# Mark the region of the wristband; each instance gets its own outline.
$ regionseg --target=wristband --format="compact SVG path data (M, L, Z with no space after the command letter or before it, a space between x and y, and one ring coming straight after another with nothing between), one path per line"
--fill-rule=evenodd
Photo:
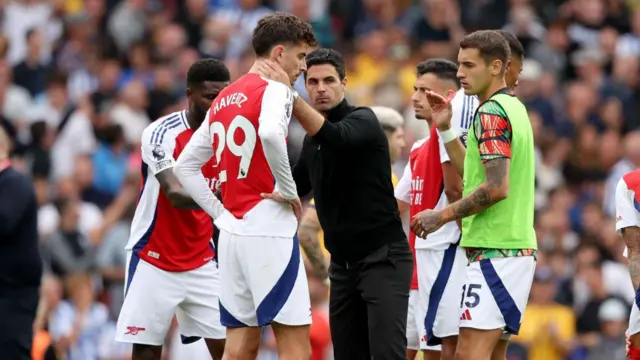
M454 130L450 128L450 129L447 130L443 132L440 132L438 129L438 132L440 135L444 144L448 143L454 140L458 137Z

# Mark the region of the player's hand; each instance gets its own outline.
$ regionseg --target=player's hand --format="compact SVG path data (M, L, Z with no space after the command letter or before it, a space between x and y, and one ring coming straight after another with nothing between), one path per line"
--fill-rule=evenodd
M431 108L432 118L434 120L438 130L443 131L450 129L451 125L452 111L451 100L456 93L451 92L445 97L432 91L426 91L426 96Z
M627 328L627 330L625 333L625 347L627 358L629 355L629 353L631 345L631 339L629 330Z
M289 76L279 64L274 61L266 59L261 59L256 61L254 69L262 76L269 79L282 83L291 88L291 80Z
M299 197L292 199L285 199L281 196L279 192L275 191L272 193L262 193L261 196L266 199L270 199L281 202L286 202L290 203L293 209L295 215L297 219L298 223L300 223L302 215L302 206Z
M444 225L442 219L442 215L439 211L429 210L424 210L414 216L412 220L410 225L413 232L419 237L424 239L427 235L434 232Z

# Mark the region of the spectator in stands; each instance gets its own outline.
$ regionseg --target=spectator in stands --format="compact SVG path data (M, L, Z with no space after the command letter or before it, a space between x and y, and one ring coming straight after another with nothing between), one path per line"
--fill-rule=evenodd
M515 343L524 346L528 351L528 360L562 360L572 353L574 345L576 332L575 327L575 317L571 308L559 304L554 301L557 283L554 278L553 272L548 268L538 268L535 275L528 305L525 312L519 335L512 338Z
M95 269L96 261L96 254L98 243L91 242L90 238L79 231L79 201L75 198L65 198L57 201L56 206L60 215L60 222L59 229L45 241L43 251L43 256L51 272L56 275L62 277L77 272L87 272Z
M70 275L64 279L66 290L70 298L59 304L52 315L49 331L53 340L55 351L59 359L76 360L99 359L103 356L100 352L100 347L109 325L108 311L105 305L95 300L94 289L90 276L86 273L79 272Z

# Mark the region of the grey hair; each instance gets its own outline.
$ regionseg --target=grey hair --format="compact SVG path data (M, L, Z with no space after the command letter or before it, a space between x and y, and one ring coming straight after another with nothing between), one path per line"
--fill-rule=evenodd
M370 108L373 111L381 125L384 130L393 132L404 125L404 119L400 113L392 108L388 107L380 106L374 106Z

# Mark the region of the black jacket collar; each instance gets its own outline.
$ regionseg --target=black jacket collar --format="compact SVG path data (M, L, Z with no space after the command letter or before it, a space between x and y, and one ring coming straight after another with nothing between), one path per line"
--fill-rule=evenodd
M330 122L337 122L353 111L353 106L350 105L345 98L345 99L335 107L328 111L326 117Z

